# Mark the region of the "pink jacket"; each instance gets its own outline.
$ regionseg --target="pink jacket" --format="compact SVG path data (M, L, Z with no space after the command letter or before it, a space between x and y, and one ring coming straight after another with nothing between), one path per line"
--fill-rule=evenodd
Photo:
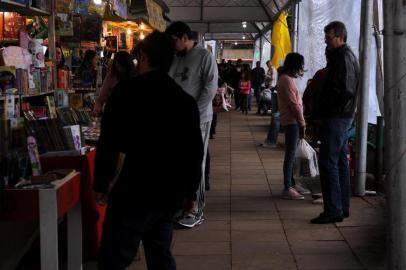
M105 103L112 92L113 88L115 87L118 82L117 78L110 73L112 72L108 72L103 82L103 84L99 93L98 101L102 104L104 104Z
M280 115L280 121L282 125L286 125L297 124L300 126L305 126L305 121L303 115L303 110L302 99L300 96L297 88L293 78L285 74L283 74L279 79L277 84L278 98L278 104Z

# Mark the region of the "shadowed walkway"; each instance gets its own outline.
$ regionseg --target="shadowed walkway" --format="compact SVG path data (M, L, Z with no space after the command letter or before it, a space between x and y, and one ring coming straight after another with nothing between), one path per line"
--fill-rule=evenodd
M211 174L211 190L207 193L205 221L201 226L187 230L175 230L173 248L179 270L245 270L256 269L260 270L321 269L385 269L385 232L383 214L384 200L380 197L352 198L351 216L342 223L323 225L310 225L309 220L321 212L322 206L313 204L310 195L303 201L281 200L279 196L283 189L282 169L283 159L283 148L265 149L257 146L265 137L269 121L269 116L244 115L235 111L219 114L216 138L210 141L210 152L212 157ZM142 258L129 269L146 269ZM313 181L311 185L316 185L318 181ZM279 139L283 142L283 133ZM92 269L90 265L84 269Z

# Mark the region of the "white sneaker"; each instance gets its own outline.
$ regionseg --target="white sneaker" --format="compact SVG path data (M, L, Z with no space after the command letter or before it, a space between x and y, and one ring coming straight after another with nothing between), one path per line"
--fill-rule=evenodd
M303 200L304 198L304 196L299 193L295 188L291 187L287 190L284 190L282 194L281 198L291 200Z
M276 144L272 144L267 140L265 140L264 143L260 144L261 147L268 148L275 148L277 147Z
M195 214L190 214L181 218L176 222L183 227L192 228L199 225L203 223L203 219L201 216L193 215Z
M305 195L309 195L311 194L310 190L309 190L305 188L299 184L296 184L294 187L296 191L298 191L300 194Z
M323 204L323 198L321 197L322 198L315 199L311 202L314 204Z

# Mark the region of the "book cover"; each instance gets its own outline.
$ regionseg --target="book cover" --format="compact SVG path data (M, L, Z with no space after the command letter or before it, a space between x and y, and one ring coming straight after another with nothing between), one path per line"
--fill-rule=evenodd
M31 163L32 173L32 175L36 176L41 174L41 168L38 150L36 139L32 136L29 136L27 139L27 143L28 151Z
M71 135L71 138L68 138L69 144L70 146L72 142L75 150L80 150L82 146L81 141L81 134L80 125L73 125L69 126L63 127L67 136ZM66 129L68 130L65 130Z
M0 95L3 94L5 94L6 90L17 87L16 86L16 70L14 66L0 66Z
M49 117L52 119L57 118L56 108L55 103L54 96L48 96L46 97L49 113Z
M28 78L28 71L25 69L18 68L17 70L16 68L16 86L18 90L18 93L22 95L27 95L29 86L28 83L29 79Z
M72 108L77 109L82 108L83 106L83 101L82 94L78 93L74 93L69 95L69 104Z
M16 117L15 102L15 96L13 95L6 95L6 97L4 101L5 102L4 106L5 110L4 109L5 114L5 116L4 114L5 119L11 119Z
M55 102L56 107L68 107L69 105L69 98L67 92L65 90L57 89L59 90L55 90L54 94Z

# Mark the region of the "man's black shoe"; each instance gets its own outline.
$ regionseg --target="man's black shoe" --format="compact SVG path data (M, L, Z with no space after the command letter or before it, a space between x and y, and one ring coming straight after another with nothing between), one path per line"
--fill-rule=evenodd
M310 221L313 224L325 224L332 223L341 222L343 221L343 217L332 217L327 215L321 214L319 216L315 218Z

